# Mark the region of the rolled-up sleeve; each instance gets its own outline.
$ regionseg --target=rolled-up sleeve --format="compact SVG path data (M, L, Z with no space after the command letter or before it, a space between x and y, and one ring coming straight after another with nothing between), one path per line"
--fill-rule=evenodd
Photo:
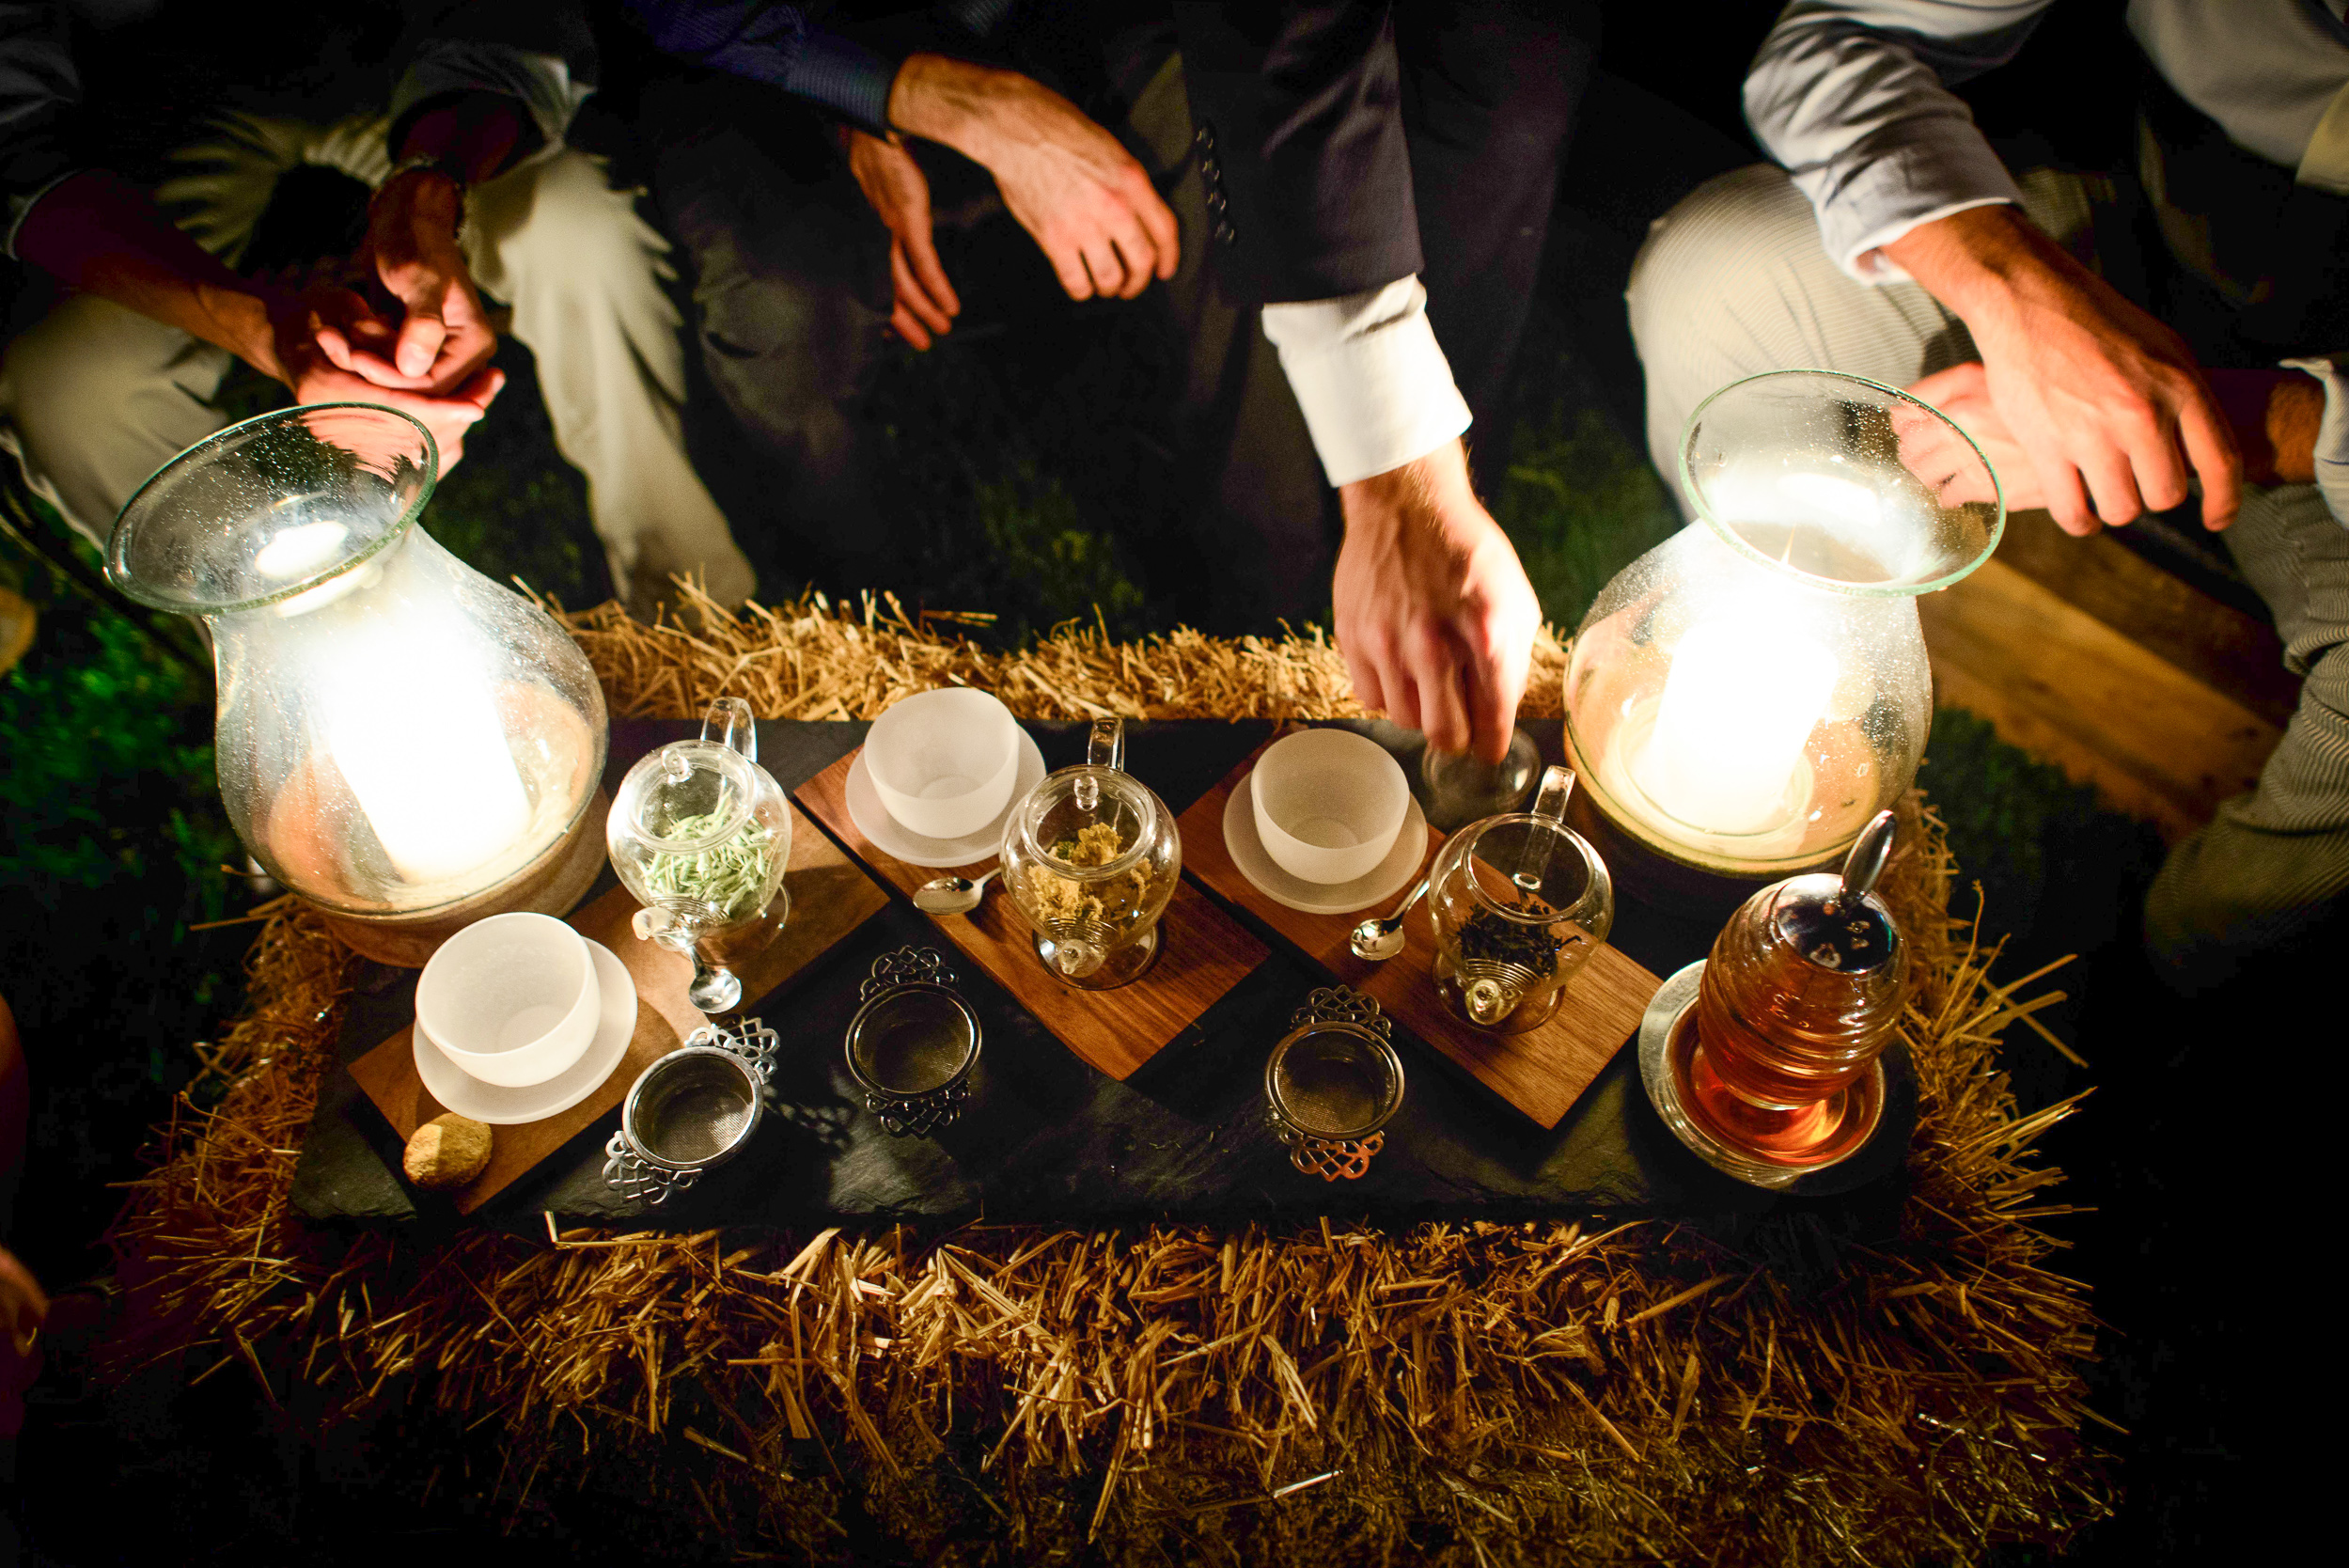
M1268 305L1262 308L1262 328L1276 349L1329 481L1334 487L1385 473L1443 447L1469 428L1470 415L1425 313L1426 293L1417 275L1356 293L1321 301Z
M52 5L0 4L0 196L5 196L5 230L0 232L0 250L14 259L17 234L27 212L41 196L80 169L66 134L68 118L81 93L65 30L63 7Z
M862 43L809 24L804 7L754 0L623 0L625 12L664 54L691 64L764 83L822 106L873 134L887 134L887 102L900 63Z
M2051 0L1794 0L1758 52L1744 86L1746 117L1759 141L1814 206L1826 252L1849 274L1863 282L1901 281L1906 274L1871 253L1926 222L1971 208L2021 200L2014 181L1949 86L2008 61L2021 47Z

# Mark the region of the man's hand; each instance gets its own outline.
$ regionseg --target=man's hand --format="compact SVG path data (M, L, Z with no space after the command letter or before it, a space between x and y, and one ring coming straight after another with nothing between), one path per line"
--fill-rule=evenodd
M1180 257L1179 226L1140 165L1117 139L1058 94L1025 75L932 55L916 55L905 60L893 84L887 109L893 126L958 149L993 173L1009 210L1038 243L1072 299L1137 296L1153 278L1172 278Z
M443 395L472 381L494 353L496 344L456 238L462 195L448 176L419 168L394 178L379 190L370 204L367 236L352 261L352 281L371 291L380 290L386 309L364 319L321 324L318 346L336 365L382 386Z
M391 338L389 328L357 293L330 277L321 277L298 290L288 280L258 290L267 311L266 330L240 353L259 369L288 384L300 403L352 401L385 405L416 417L433 435L444 475L462 458L464 436L506 384L505 372L493 367L478 368L466 382L446 392L411 390L365 376L332 358L324 344L331 336Z
M1881 251L1965 321L1982 357L1982 390L2012 441L2007 463L1992 457L2012 505L2044 504L2066 530L2080 535L2132 520L2147 508L2168 510L2186 500L2188 470L2201 479L2205 526L2223 529L2239 508L2241 464L2232 434L2196 363L2178 337L2091 274L2011 207L1976 208L1919 226Z
M891 234L890 262L895 299L890 326L916 350L928 350L936 336L948 332L961 305L945 273L934 245L929 183L916 160L902 146L850 129L843 133L850 167L869 201Z
M2257 484L2309 483L2314 478L2313 451L2325 407L2325 391L2315 379L2294 370L2213 370L2206 375L2239 459L2242 478ZM1984 366L1969 361L1924 378L1905 390L1944 413L1971 437L1997 475L2004 503L2012 510L2048 506L2034 462L2010 428L1990 391ZM1894 415L1903 463L1946 502L1989 499L1988 494L1963 483L1972 460L1944 425L1920 416L1907 421Z
M1337 633L1359 701L1425 733L1432 746L1449 753L1471 749L1490 762L1505 758L1527 677L1532 641L1542 622L1538 601L1509 541L1473 494L1461 444L1457 442L1390 472L1340 487L1346 531L1333 583Z

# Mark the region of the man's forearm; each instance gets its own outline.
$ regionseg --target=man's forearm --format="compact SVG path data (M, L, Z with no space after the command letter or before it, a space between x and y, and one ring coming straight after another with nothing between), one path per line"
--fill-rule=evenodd
M2320 382L2296 370L2205 370L2220 407L2233 431L2243 458L2245 479L2261 484L2313 482L2315 444L2325 410L2326 393Z
M1049 94L1050 90L1019 74L934 54L916 54L906 57L894 78L888 100L888 118L893 128L953 149L985 166L991 166L994 146L1006 134L1016 134L1019 101L1029 91Z
M418 115L407 129L397 150L398 159L430 158L443 162L471 185L493 177L528 150L537 138L516 102L501 94L477 91L447 100Z
M2070 270L2077 264L2012 205L1996 205L1970 209L1924 223L1874 252L1896 263L1938 301L1963 319L1971 321L1976 313L1996 307L2003 294L2054 269Z
M144 191L108 171L92 169L65 181L43 196L27 213L16 238L18 254L78 290L96 295L225 349L272 376L284 379L276 356L266 295L258 286L228 269L171 223Z

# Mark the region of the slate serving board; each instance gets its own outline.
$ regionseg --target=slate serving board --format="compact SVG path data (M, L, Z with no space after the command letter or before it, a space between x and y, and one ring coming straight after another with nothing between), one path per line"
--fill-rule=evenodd
M935 1139L890 1139L862 1105L840 1060L840 1040L872 961L901 945L942 946L933 921L896 898L774 996L753 997L744 1011L763 1016L783 1037L774 1112L754 1145L673 1204L649 1215L601 1182L602 1146L618 1119L609 1113L470 1215L398 1178L399 1139L345 1070L328 1074L294 1183L293 1202L309 1217L396 1223L417 1245L462 1226L487 1224L543 1237L547 1213L586 1223L689 1227L971 1218L1085 1225L1158 1218L1309 1222L1313 1215L1406 1221L1614 1214L1712 1216L1733 1238L1737 1220L1791 1202L1728 1181L1689 1156L1645 1102L1632 1052L1619 1052L1553 1130L1504 1108L1405 1028L1395 1031L1410 1084L1383 1152L1361 1182L1329 1184L1293 1170L1261 1117L1262 1065L1296 1007L1326 977L1281 947L1201 1014L1181 1039L1122 1082L1086 1066L996 983L948 952L986 1039L968 1111ZM1180 815L1273 733L1269 722L1130 724L1128 764ZM1718 919L1658 912L1620 891L1614 944L1652 972L1668 972L1706 951ZM865 724L761 722L760 760L789 791L862 745ZM1884 1177L1842 1198L1790 1200L1820 1215L1824 1240L1892 1234L1905 1184L1896 1158ZM413 973L372 969L348 1005L341 1051L352 1061L405 1023L412 1010ZM693 732L690 723L624 720L612 727L612 778L651 746ZM1028 723L1051 767L1082 760L1086 725ZM1349 725L1383 741L1417 777L1404 732L1372 722ZM1525 723L1549 760L1560 759L1557 720Z

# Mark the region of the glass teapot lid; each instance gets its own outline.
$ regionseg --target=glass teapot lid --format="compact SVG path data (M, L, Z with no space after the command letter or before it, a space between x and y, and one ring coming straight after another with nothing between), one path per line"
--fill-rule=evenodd
M1096 721L1088 739L1088 762L1058 770L1041 781L1013 809L1007 827L1007 847L1051 862L1055 874L1080 882L1103 881L1132 870L1147 856L1162 830L1161 807L1151 790L1123 770L1123 723L1114 718Z
M745 703L728 698L713 704L700 737L664 745L641 758L623 778L610 821L613 840L667 855L691 856L722 844L744 829L760 794L765 775L756 764L756 733Z

